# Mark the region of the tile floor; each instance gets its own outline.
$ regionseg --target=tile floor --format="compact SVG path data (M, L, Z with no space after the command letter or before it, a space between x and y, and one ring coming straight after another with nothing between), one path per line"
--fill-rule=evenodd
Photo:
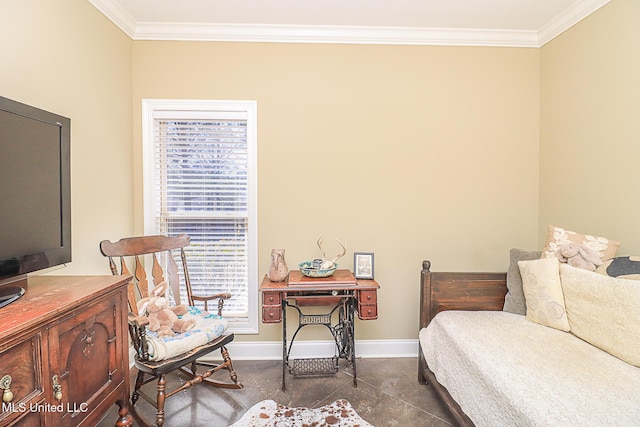
M347 399L361 416L376 427L400 426L405 427L419 426L448 427L452 422L430 388L419 384L417 380L417 358L375 359L357 359L358 386L353 388L353 376L345 361L340 361L340 370L335 375L307 378L287 376L287 391L281 391L281 361L234 361L234 367L244 388L240 390L216 389L201 385L192 387L167 400L165 426L202 426L225 427L236 421L252 406L261 400L270 399L287 406L316 408L338 399ZM155 409L141 398L136 405L138 412L148 420L154 421ZM117 417L115 404L98 427L113 426ZM169 384L184 380L182 375L174 374L168 380ZM156 383L146 385L151 395ZM225 381L228 377L226 371L218 373Z

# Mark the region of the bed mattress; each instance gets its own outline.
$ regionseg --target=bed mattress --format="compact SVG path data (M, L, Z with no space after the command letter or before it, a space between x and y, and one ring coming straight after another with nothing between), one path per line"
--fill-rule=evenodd
M435 316L428 326L420 331L419 339L429 368L476 426L640 426L640 368L631 365L593 346L570 334L526 320L525 316L499 311L444 311Z

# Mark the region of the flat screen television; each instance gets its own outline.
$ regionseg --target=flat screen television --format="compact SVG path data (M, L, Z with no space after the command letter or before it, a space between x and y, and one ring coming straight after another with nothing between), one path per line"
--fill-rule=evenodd
M26 274L71 262L70 173L70 119L23 103L0 97L0 285L25 278Z

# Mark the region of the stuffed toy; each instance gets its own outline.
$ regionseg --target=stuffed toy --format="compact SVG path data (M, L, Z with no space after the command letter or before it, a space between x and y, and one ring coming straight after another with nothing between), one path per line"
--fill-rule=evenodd
M173 306L169 306L167 298L164 296L168 287L166 283L162 282L151 291L151 296L140 300L137 305L139 315L146 314L149 321L148 330L158 333L158 337L168 337L173 336L177 333L182 333L192 329L195 325L195 319L180 319L178 316L188 313L188 307L184 305Z
M577 268L587 269L585 270L595 271L598 266L602 265L602 261L597 252L585 245L579 245L573 242L568 241L558 246L556 253L556 255L560 261Z

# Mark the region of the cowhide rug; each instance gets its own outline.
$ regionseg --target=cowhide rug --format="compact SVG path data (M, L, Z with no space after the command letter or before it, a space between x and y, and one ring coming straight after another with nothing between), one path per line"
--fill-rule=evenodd
M314 409L302 408L292 408L281 405L272 400L264 400L251 407L240 420L228 427L352 427L374 427L358 415L349 402L345 400L338 400L330 404Z

